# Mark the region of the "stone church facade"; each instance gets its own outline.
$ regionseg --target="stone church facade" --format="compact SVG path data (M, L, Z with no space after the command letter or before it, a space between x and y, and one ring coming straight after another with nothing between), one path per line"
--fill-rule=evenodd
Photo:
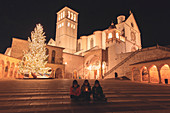
M116 74L119 77L125 76L130 79L135 81L165 83L165 79L170 79L170 68L169 70L170 62L170 51L169 46L163 47L158 45L154 47L142 48L141 43L141 34L137 24L134 16L131 12L127 18L123 15L117 16L117 24L112 23L108 28L102 31L94 31L93 34L86 36L81 36L78 40L77 38L78 14L77 12L67 7L65 7L57 13L56 33L55 40L50 39L46 47L47 49L46 53L49 55L48 60L48 66L52 68L53 71L51 75L52 78L56 78L75 79L101 79L114 78ZM23 55L23 50L28 49L28 41L23 40L19 39L13 38L12 45L11 47L7 49L5 54L0 54L1 63L0 61L1 69L1 78L19 78L22 76L17 74L17 66Z

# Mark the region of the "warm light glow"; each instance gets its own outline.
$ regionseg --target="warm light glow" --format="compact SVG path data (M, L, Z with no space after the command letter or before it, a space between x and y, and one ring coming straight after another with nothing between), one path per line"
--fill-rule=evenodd
M75 25L73 25L73 29L75 29Z
M169 68L169 66L167 64L163 65L167 68Z
M73 24L71 24L71 28L73 28Z
M74 21L76 21L76 14L74 14Z
M116 33L116 38L119 39L119 33Z
M92 69L92 66L91 64L88 68L91 72Z
M68 11L68 18L70 18L70 11Z
M105 67L105 65L103 63L102 66L103 70Z
M125 37L121 36L120 35L120 40L124 42L125 42Z
M156 68L155 64L153 67L154 68Z
M43 76L50 75L51 73L51 68L45 66L47 63L46 58L47 60L48 55L46 55L46 50L45 37L47 37L43 35L46 34L43 32L43 28L41 24L37 24L34 30L34 31L31 32L31 38L28 37L29 47L29 51L25 51L24 54L24 55L20 63L19 64L19 69L18 73L23 74L30 74L30 75L38 77L39 75L40 77Z
M66 65L67 65L67 62L63 63Z
M61 12L61 20L63 18L63 14Z
M112 38L112 33L109 33L108 35L108 39Z
M59 17L59 21L60 19L60 14L58 15Z
M62 26L64 26L64 22L62 22Z
M73 13L71 13L71 18L73 21Z
M63 11L63 19L65 16L65 11Z
M68 22L68 28L70 26L70 22Z

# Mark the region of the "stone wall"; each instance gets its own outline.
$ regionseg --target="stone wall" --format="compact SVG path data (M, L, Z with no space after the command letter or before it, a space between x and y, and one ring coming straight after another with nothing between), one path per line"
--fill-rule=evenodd
M85 57L81 56L68 53L63 53L63 62L65 65L65 78L69 78L69 79L73 78L73 74L74 72L77 73L77 78L81 77L82 79L83 75L84 67L83 68L84 58Z
M147 48L146 50L146 48L136 52L138 53L133 56L127 61L122 65L107 76L106 78L112 78L114 77L114 73L117 72L119 77L122 76L126 76L131 79L132 79L132 69L133 67L129 65L134 64L138 62L142 62L145 61L158 59L163 58L170 57L169 51L167 51L160 49L156 47L150 47L152 48ZM117 64L130 55L134 53L124 53L126 54L121 54L117 55ZM142 67L144 65L141 65L141 69ZM152 64L154 64L153 62Z

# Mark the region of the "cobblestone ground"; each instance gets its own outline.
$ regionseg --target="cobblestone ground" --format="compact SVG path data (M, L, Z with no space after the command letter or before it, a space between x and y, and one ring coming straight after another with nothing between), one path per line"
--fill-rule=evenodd
M137 83L129 81L111 80L102 80L100 81L107 99L107 102L94 103L92 101L88 103L86 102L80 102L76 103L70 101L69 94L69 89L72 83L72 80L64 80L48 79L43 80L0 80L0 113L4 113L9 112L13 113L20 112L25 113L29 113L33 112L34 113L113 113L117 112L122 113L160 113L158 112L165 113L170 113L170 85L149 84L141 83ZM94 84L94 80L90 80L91 86ZM77 80L82 85L83 80Z

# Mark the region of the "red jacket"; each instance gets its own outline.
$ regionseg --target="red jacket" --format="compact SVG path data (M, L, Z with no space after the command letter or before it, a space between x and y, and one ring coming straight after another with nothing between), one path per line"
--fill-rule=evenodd
M75 87L71 87L70 90L70 95L79 96L81 93L80 87L74 88Z

